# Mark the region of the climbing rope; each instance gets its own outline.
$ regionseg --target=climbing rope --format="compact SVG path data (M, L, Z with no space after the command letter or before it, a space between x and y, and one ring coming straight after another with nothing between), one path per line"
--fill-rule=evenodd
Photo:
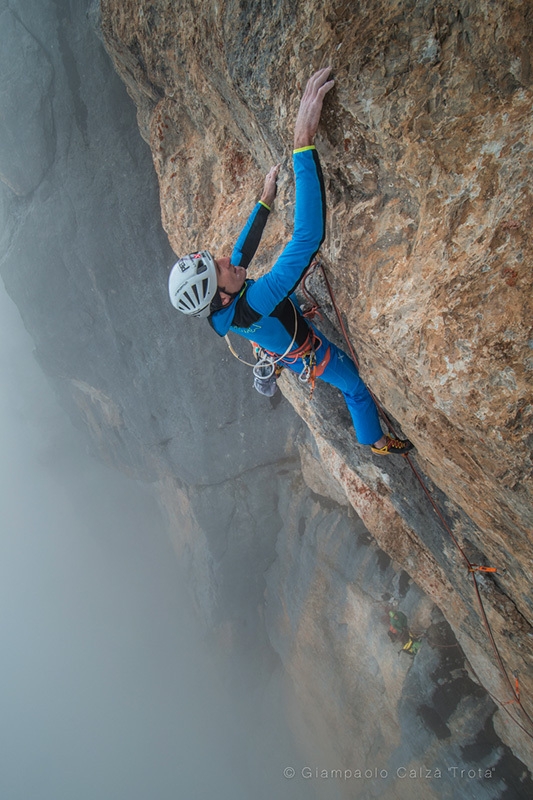
M511 681L504 663L489 622L479 588L477 577L478 573L497 573L497 568L477 565L471 562L452 531L439 507L428 490L419 472L413 463L408 453L403 456L407 461L414 475L421 486L433 509L461 555L472 578L481 617L501 674L510 689L512 699L505 701L498 700L490 691L486 690L491 697L528 736L533 739L533 734L524 727L509 711L508 705L517 705L518 710L522 712L528 722L533 726L533 720L524 707L521 700L518 672L513 672L514 682ZM320 268L338 323L353 360L359 371L359 364L356 354L352 345L335 299L334 293L322 262L314 261L302 281L302 289L308 301L312 303L312 311L316 313L318 309L318 304L305 285L307 280L316 269ZM398 438L391 421L375 396L369 389L376 406L390 433L393 437ZM482 684L474 670L472 671L482 686Z

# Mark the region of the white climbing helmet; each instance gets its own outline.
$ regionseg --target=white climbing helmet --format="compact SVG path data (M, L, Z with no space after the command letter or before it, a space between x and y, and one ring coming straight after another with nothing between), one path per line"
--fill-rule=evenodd
M208 251L195 252L180 258L174 265L169 276L169 294L172 305L177 309L187 315L199 317L209 317L211 302L217 291L217 277L214 259Z

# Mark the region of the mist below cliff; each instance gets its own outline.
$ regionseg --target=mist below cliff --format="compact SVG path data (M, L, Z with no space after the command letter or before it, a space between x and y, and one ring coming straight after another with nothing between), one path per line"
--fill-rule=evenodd
M101 462L121 463L129 451L129 473L147 475L141 459L117 440L116 447L91 435L90 427L72 401L69 378L95 382L124 358L115 348L119 316L132 316L134 308L123 308L117 317L106 313L95 323L98 291L80 264L98 265L112 283L114 271L130 258L129 267L143 271L148 283L150 267L158 259L163 273L171 251L160 227L157 193L148 150L137 132L133 107L86 16L89 3L0 3L8 135L1 137L0 202L3 275L20 304L18 312L3 290L0 292L0 396L2 534L0 540L2 735L0 752L0 794L5 800L145 800L147 798L202 797L249 798L279 795L285 766L296 759L284 709L287 686L272 652L263 672L245 658L233 658L230 666L208 639L204 620L195 615L183 566L180 567L153 489ZM127 363L124 390L141 418L147 410L136 400ZM97 348L86 346L106 316L109 326ZM164 280L152 280L157 304L166 309ZM102 290L106 305L116 291L108 284ZM310 795L294 786L295 800ZM15 98L26 96L26 107ZM249 691L238 693L244 681Z
M71 800L137 800L198 796L228 798L271 797L283 790L283 768L299 761L284 713L287 688L279 669L271 666L253 676L245 656L232 662L237 675L229 677L226 663L205 638L205 628L193 613L185 576L170 545L166 526L151 490L96 461L87 451L86 438L73 428L32 355L33 346L10 299L0 292L0 367L3 377L0 399L0 438L3 454L0 490L3 524L0 542L0 628L2 632L2 728L0 762L0 794L7 800ZM285 797L310 797L301 785ZM235 691L236 680L249 684L246 694Z

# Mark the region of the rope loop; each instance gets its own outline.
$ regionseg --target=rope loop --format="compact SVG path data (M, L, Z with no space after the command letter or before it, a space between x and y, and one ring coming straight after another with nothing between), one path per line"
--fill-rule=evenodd
M266 380L272 377L276 370L276 362L272 360L268 357L264 357L259 360L253 366L253 374L255 378Z

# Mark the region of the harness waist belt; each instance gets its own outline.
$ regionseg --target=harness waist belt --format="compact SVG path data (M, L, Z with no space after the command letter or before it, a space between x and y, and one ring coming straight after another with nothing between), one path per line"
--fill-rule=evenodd
M300 358L304 358L320 347L322 342L313 330L310 330L304 343L295 350L293 350L286 356L280 360L280 364L287 363L294 364ZM331 354L329 345L320 363L315 365L313 370L316 377L320 377L325 370L330 360ZM279 357L279 354L266 350L263 351L272 357Z

